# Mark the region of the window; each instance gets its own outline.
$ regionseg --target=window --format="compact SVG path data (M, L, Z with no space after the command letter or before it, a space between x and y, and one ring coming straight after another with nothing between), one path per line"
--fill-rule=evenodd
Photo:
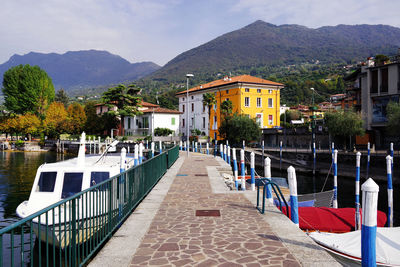
M171 119L171 125L175 125L175 118L173 116Z
M194 127L194 118L192 116L191 121L191 126Z
M203 104L203 113L206 112L206 106L207 105Z
M263 126L263 117L262 113L257 113L256 116L256 122L259 126L260 127L262 128Z
M204 129L206 126L205 127L206 119L204 116L202 119L202 128Z
M139 124L139 120L137 119L136 119L136 126L140 125Z
M259 97L257 97L257 106L258 108L262 107L262 99Z
M381 70L381 92L388 92L388 70L389 69L385 68Z
M182 112L185 112L185 105L183 103L182 108Z
M194 103L192 103L191 106L191 111L194 112Z
M148 117L144 117L143 116L142 121L143 128L149 128L149 118Z
M371 70L371 85L370 92L373 93L377 93L378 91L378 72L377 70L373 70L372 72Z
M228 101L231 99L227 98L224 100Z
M131 127L131 118L127 118L128 122L128 128L126 129L130 129Z
M226 90L226 94L229 94L229 90Z
M62 191L61 198L67 198L81 191L82 189L82 185L83 173L65 173L64 176L63 186Z
M257 89L257 93L261 93L261 89Z
M42 172L40 175L39 181L36 190L36 192L53 192L54 190L56 180L57 172Z
M245 107L249 107L250 105L250 97L245 97Z
M110 175L109 172L91 172L90 186L93 186L102 182L108 179L109 179ZM105 190L107 189L107 185L105 185L101 187L101 190Z
M217 123L217 116L214 116L214 123Z
M269 125L273 125L273 115L268 115L268 123Z
M249 88L245 88L245 92L249 92Z
M271 94L272 94L273 91L272 90L268 90L268 93Z
M273 108L273 99L272 98L268 98L268 108Z
M194 98L194 96L191 96L192 101Z
M182 127L185 127L185 119L182 119Z
M182 98L182 102L185 101L185 98Z

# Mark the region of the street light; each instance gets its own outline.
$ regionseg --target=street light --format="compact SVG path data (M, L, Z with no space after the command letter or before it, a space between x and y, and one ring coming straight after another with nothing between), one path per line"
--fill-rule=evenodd
M186 107L187 114L186 119L187 117L187 156L189 156L189 149L190 145L189 136L190 136L189 131L189 111L190 113L189 104L189 78L194 77L194 75L192 74L186 74L187 82L187 90L186 94L187 100L187 109Z

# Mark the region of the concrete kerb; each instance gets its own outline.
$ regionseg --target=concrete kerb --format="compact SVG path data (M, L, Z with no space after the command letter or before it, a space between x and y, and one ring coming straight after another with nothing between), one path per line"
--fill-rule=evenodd
M184 161L186 157L179 157L175 163L166 173L148 195L139 205L123 224L120 228L106 244L96 256L89 264L89 266L130 266L132 259L144 236L147 232L159 208Z

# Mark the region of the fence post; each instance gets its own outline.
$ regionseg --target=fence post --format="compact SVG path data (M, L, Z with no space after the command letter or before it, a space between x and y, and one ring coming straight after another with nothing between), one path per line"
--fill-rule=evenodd
M234 148L232 148L233 165L234 175L234 179L236 191L238 188L238 169L236 155L236 149Z
M370 177L362 186L361 188L363 192L362 197L363 216L362 217L361 240L361 250L362 266L376 266L376 242L377 220L377 207L379 187Z
M251 152L250 157L250 163L251 179L251 190L254 191L255 191L255 153L253 152Z
M291 218L292 222L299 226L298 206L297 187L297 181L296 176L295 169L292 165L287 169L288 173L288 178L290 193L290 202Z
M360 215L360 202L359 198L360 188L360 164L361 154L362 153L358 152L356 154L356 172L355 191L355 230L360 230L361 226Z
M241 149L240 153L241 173L241 188L243 191L246 190L246 186L245 171L244 152L245 154L244 149Z
M334 191L333 206L333 208L338 208L337 193L337 158L338 150L335 149L334 152L334 159L333 157L334 165L334 183L333 187Z
M389 227L393 227L393 196L392 177L392 170L393 162L392 164L393 159L392 157L388 155L386 158L387 168L387 183L388 203L388 215L387 226Z
M268 156L264 161L264 175L266 179L267 177L270 182L271 180L271 160ZM272 193L272 189L270 184L268 184L267 187L266 197L269 202L273 203Z

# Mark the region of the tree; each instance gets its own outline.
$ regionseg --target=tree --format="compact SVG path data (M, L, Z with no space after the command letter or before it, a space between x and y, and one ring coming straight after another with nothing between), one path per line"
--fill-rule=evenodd
M86 115L83 107L78 103L74 103L70 105L69 104L67 111L66 129L68 133L76 134L80 134L82 131L86 121Z
M335 137L343 138L345 146L346 144L346 137L350 137L356 135L364 135L365 132L363 126L363 121L360 115L353 111L345 111L341 110L336 112L329 112L325 114L325 124L328 128L328 132ZM351 146L351 140L349 144Z
M222 122L219 128L219 133L223 138L227 140L232 144L240 144L244 140L247 142L253 141L259 139L261 135L261 131L258 125L255 120L250 118L246 115L239 115L235 113L233 116L226 117Z
M389 62L390 58L385 55L381 54L379 54L375 56L375 64L376 66L380 66L385 64L385 62Z
M157 127L156 129L155 127L154 134L157 136L168 136L174 132L171 129L167 128L161 128Z
M211 110L212 106L216 104L217 102L214 94L212 93L207 93L203 94L203 99L202 101L204 106L205 104L208 108L208 113L209 117L208 124L208 130L210 130L211 116ZM189 108L188 106L187 108Z
M387 128L390 134L396 135L397 134L400 132L400 104L398 103L393 102L389 102L386 109L387 113L387 120L388 118Z
M29 140L31 140L31 136L39 133L41 125L41 122L39 118L34 114L26 113L28 114L22 115L18 115L17 118L19 131L18 132L25 134L29 136Z
M87 102L84 108L84 111L86 115L86 121L84 127L84 131L88 134L92 134L94 135L99 134L103 131L104 127L104 124L101 117L96 114L96 109L95 102L91 101ZM110 129L115 128L115 124L114 126L110 127Z
M60 134L64 132L65 130L67 118L67 112L63 104L58 102L53 102L49 107L46 112L46 116L44 122L43 120L44 132L50 137L54 137L58 138Z
M48 74L37 66L32 66L28 65L19 65L8 70L4 73L3 82L3 91L5 99L5 105L7 109L17 114L33 113L43 119L46 110L49 105L54 99L55 93L51 78L47 75Z
M57 102L63 103L65 108L69 107L68 106L69 101L69 97L68 96L64 90L65 89L61 89L56 92L54 101Z
M224 118L226 118L226 117L231 115L233 111L233 104L231 100L224 100L221 104L220 106L221 110L221 112Z
M122 131L124 128L123 124L125 116L133 116L141 114L141 113L138 109L139 106L140 108L141 98L137 96L141 91L141 89L132 84L127 87L121 84L117 86L109 89L105 93L104 91L102 98L103 102L110 108L117 107L116 111L112 109L106 113L112 116L119 117L120 121L120 127ZM122 132L121 135L125 134Z

